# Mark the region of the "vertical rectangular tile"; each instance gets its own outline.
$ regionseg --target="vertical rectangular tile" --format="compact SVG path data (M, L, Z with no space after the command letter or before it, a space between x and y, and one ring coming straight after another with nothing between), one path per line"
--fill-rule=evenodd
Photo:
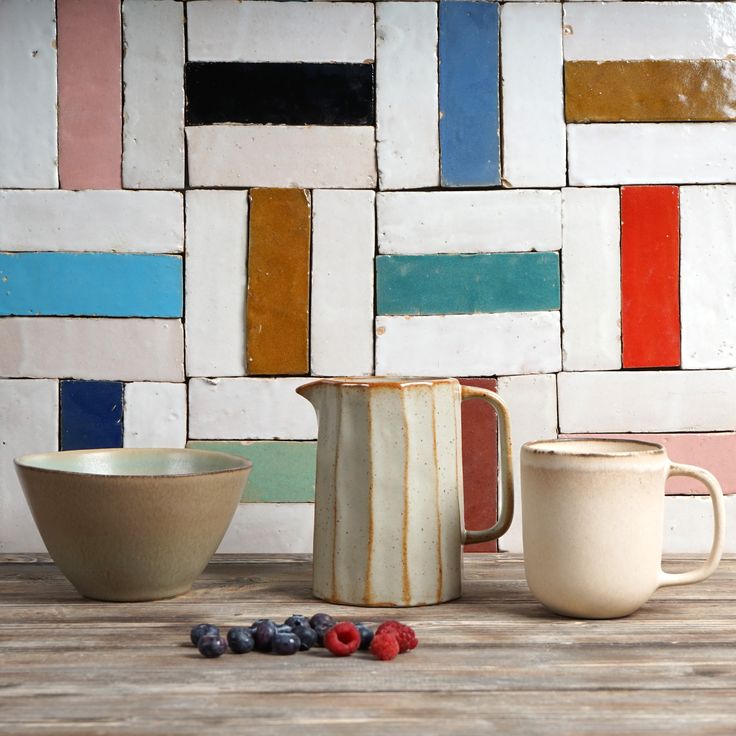
M122 382L97 381L63 380L60 384L60 450L70 450L96 448L114 448L123 446L123 386Z
M623 187L621 191L621 268L623 368L670 367L680 366L679 237L679 191L677 187Z
M185 447L187 432L187 408L186 385L182 383L133 382L124 385L124 420L123 443L124 447L175 448Z
M691 187L680 188L681 236L681 270L680 285L681 307L682 368L736 368L736 263L733 256L733 244L736 231L736 186L717 186Z
M186 249L185 272L186 296L185 325L187 347L186 354L186 371L188 376L245 376L245 323L248 201L247 192L233 191L190 190L186 194Z
M441 0L439 7L439 89L441 172L441 185L447 187L489 186L500 184L499 55L499 12L497 3Z
M119 189L122 185L121 160L122 153L121 0L57 0L59 116L59 171L60 187L67 189Z
M462 419L462 456L464 499L464 517L465 529L476 530L489 528L497 521L498 461L498 446L496 411L485 401L473 400L463 402L461 407ZM493 391L497 388L496 378L459 378L461 385L478 387ZM488 542L466 545L465 552L495 552L498 548L497 540L493 540Z
M19 483L13 462L14 458L25 454L56 451L58 447L59 390L57 381L44 379L0 379L0 553L38 552L45 549Z
M376 91L377 147L380 189L402 189L437 186L439 181L438 82L437 57L437 5L433 2L382 2L376 4L377 27L376 70Z
M123 0L124 63L123 67L124 83L123 186L136 189L182 188L184 184L184 19L183 4L174 0Z
M250 210L246 310L246 339L247 371L249 375L300 375L309 373L309 303L311 204L309 192L301 189L252 189L250 193Z
M503 177L505 185L516 187L563 187L566 181L566 138L563 104L562 13L561 4L520 3L502 6L501 20L502 73L503 83Z
M562 280L563 366L565 370L615 370L621 368L621 325L620 224L619 193L617 189L589 189L567 188L562 191L563 213Z
M361 375L373 373L373 313L374 303L375 195L373 191L314 190L313 197L311 331L310 339L311 359L311 372L316 375Z
M57 65L55 0L4 0L0 4L0 188L54 188L58 186L57 154Z

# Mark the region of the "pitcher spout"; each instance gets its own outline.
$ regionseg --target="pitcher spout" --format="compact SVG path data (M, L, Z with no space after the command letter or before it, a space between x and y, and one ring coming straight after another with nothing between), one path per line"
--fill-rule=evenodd
M322 392L320 389L324 386L324 382L321 380L317 380L299 386L295 389L297 393L303 397L311 403L316 410L318 408Z

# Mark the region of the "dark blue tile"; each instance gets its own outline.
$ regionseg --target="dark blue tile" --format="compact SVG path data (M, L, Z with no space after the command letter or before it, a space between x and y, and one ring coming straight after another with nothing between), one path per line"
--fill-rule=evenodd
M60 402L61 450L123 447L123 382L100 381L63 380L60 385Z

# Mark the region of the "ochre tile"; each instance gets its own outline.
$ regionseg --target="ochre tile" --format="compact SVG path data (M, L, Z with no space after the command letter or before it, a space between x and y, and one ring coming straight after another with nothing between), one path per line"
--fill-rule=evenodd
M736 60L703 59L693 60L578 61L565 63L565 114L567 122L667 122L706 121L715 122L736 120Z
M250 193L248 280L246 304L246 337L247 369L249 375L301 375L309 372L309 285L310 263L310 216L311 204L309 192L299 189L253 189Z

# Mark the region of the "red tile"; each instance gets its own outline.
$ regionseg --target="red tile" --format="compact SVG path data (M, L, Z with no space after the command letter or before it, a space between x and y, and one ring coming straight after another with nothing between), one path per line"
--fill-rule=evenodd
M60 187L66 189L118 189L122 187L121 170L122 141L121 20L120 0L57 0L58 54L59 162Z
M623 368L675 367L680 365L679 244L679 188L671 186L629 186L621 189L621 262Z
M498 463L498 445L496 411L485 401L474 400L462 402L462 445L465 527L474 530L484 529L494 525L497 519ZM458 378L461 384L496 391L497 381L493 378ZM498 549L496 541L464 546L466 552L494 552Z

